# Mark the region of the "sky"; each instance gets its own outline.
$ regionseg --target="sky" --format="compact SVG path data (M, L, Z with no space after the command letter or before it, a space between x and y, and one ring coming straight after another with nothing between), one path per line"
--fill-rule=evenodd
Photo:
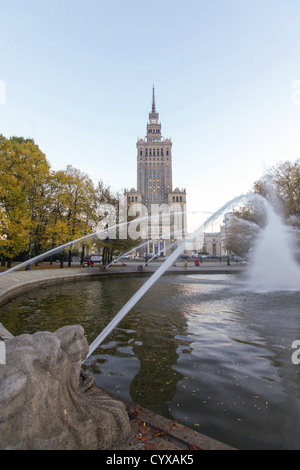
M152 100L152 86L155 85L156 109L160 116L163 137L172 139L173 173L173 187L186 188L188 213L193 217L215 212L228 201L251 190L254 183L272 166L286 160L294 161L300 158L300 0L162 0L155 2L140 0L38 0L0 0L1 21L0 36L0 133L7 137L14 135L32 138L45 154L53 170L65 169L68 164L89 175L95 183L101 180L115 192L136 186L136 143L138 138L144 138Z

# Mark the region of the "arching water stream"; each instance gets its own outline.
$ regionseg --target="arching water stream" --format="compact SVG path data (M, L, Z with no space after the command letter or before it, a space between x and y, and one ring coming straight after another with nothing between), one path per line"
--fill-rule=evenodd
M240 449L254 448L299 449L300 415L300 368L292 362L292 342L300 337L300 291L252 292L243 279L236 275L182 275L161 277L93 353L84 366L95 375L98 385L124 398L141 404L160 414L185 424L196 430ZM87 281L40 289L18 298L1 308L1 320L14 335L26 332L32 333L38 330L54 330L66 324L81 324L84 328L89 342L104 328L120 309L144 283L144 278L130 278Z
M58 286L37 290L2 307L1 320L14 335L41 330L54 330L66 324L81 324L84 328L90 345L90 353L85 365L96 377L98 385L125 398L130 399L167 417L177 419L198 431L238 448L300 449L298 436L300 431L300 369L292 362L293 342L300 339L300 268L289 255L277 258L275 264L270 263L286 243L287 229L271 211L267 228L262 232L248 277L243 279L235 275L162 276L185 247L180 246L147 282L140 278L103 280ZM231 205L232 201L215 214L214 218Z

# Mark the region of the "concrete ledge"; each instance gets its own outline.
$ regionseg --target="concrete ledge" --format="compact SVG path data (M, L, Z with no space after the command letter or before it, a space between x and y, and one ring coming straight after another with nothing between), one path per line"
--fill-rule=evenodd
M61 283L62 282L72 282L86 280L90 280L91 278L102 277L101 278L140 275L136 272L126 272L113 271L115 272L103 271L97 268L87 269L82 269L63 268L65 269L25 271L16 271L0 277L0 306L12 299L37 287L44 287L48 285ZM145 275L148 273L141 273Z
M182 424L163 417L137 404L129 402L118 397L117 399L124 403L131 423L133 435L124 443L118 443L113 450L185 450L191 451L204 450L236 450L236 449L195 431ZM99 390L115 399L116 397L112 394L99 388Z
M105 270L96 267L92 268L78 268L46 269L27 271L17 271L9 272L3 276L0 276L0 306L12 299L37 287L44 287L48 285L57 283L87 280L94 278L105 278L145 276L151 276L161 264L155 264L146 267L141 271L137 269L140 264L117 266L112 266ZM171 266L163 275L196 274L235 274L244 271L245 267L241 266L209 266L191 267Z

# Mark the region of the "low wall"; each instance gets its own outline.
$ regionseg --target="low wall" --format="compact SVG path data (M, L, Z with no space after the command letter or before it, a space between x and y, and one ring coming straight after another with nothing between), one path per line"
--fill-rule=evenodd
M115 269L112 271L104 271L96 268L78 269L66 268L64 269L43 270L25 271L15 271L0 277L0 306L6 303L10 300L37 287L44 287L51 284L57 284L63 282L70 282L88 280L101 277L102 278L127 276L144 275L149 275L149 273L139 273L138 271L130 272L125 270L121 272Z
M70 282L88 280L95 278L131 277L140 276L149 276L153 274L160 265L147 266L144 270L140 271L138 268L139 264L120 266L112 266L106 270L98 268L72 268L35 270L29 271L17 271L9 272L3 276L0 276L0 306L14 298L37 287L44 287L51 284L55 284L63 282ZM196 274L236 274L245 270L245 266L205 266L195 267L191 266L185 267L179 265L170 267L163 275Z

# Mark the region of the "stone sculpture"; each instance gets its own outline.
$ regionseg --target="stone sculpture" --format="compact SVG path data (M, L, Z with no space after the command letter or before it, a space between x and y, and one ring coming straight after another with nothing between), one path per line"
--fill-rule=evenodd
M38 332L31 335L25 334L5 340L6 352L6 365L0 365L0 449L74 450L107 449L117 441L126 439L130 433L130 423L124 404L101 392L91 381L92 376L82 373L81 365L88 352L88 345L82 326L65 326L53 333L47 332Z

